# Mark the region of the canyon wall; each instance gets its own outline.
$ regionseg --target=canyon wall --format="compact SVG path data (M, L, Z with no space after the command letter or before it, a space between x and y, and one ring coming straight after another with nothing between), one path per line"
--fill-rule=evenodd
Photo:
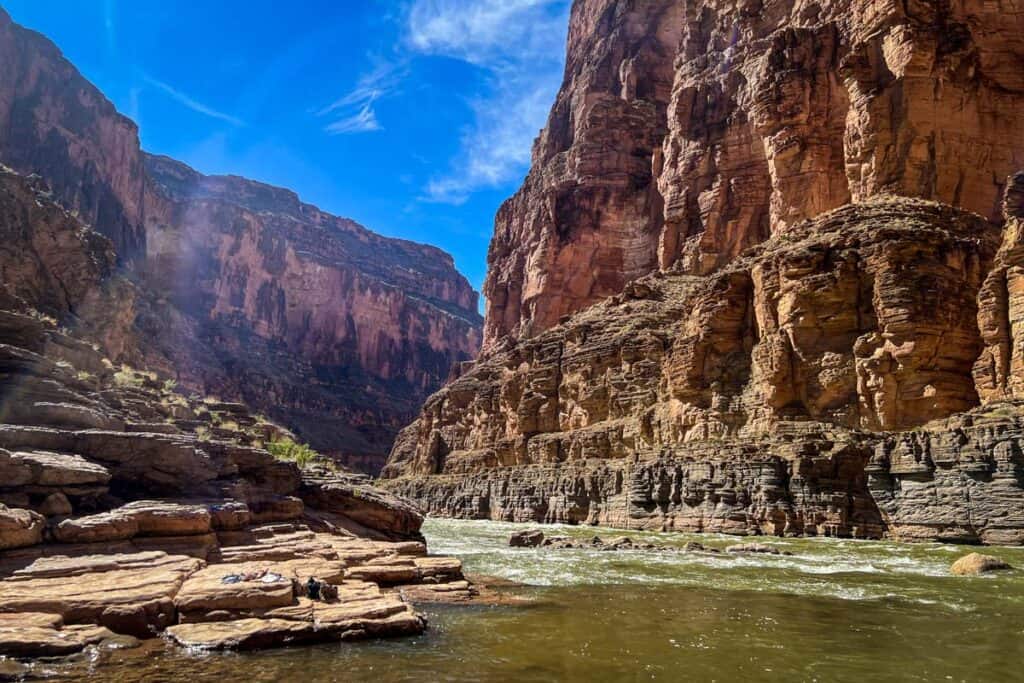
M997 220L1004 179L1024 165L1024 73L1022 69L1024 14L1015 2L854 0L797 3L792 0L578 0L572 11L565 80L544 130L535 144L533 167L521 190L500 209L489 256L485 345L536 334L568 315L616 292L631 279L661 268L703 275L780 230L838 206L888 193L942 201Z
M565 82L534 151L534 165L522 188L499 212L490 254L484 354L426 404L420 417L399 436L384 475L434 513L525 520L584 522L741 533L810 533L1001 542L1024 542L1024 521L1013 513L1024 499L1020 411L1020 235L1024 154L1024 11L1018 3L752 0L695 3L683 0L576 0L572 11Z
M396 433L456 364L474 357L481 341L476 293L454 267L451 256L433 247L376 235L353 221L332 216L299 201L293 192L234 177L206 177L169 158L145 156L148 175L145 267L135 275L144 290L161 294L135 321L143 336L145 362L211 394L243 400L293 428L319 450L342 456L346 463L376 473Z
M412 418L423 399L440 385L452 365L473 358L480 346L481 326L476 293L454 267L452 257L433 247L379 236L352 221L324 213L287 190L236 177L207 177L171 159L146 154L140 149L136 127L74 69L47 38L18 26L0 9L0 162L20 173L40 176L50 195L113 243L117 267L109 263L106 275L86 289L97 301L87 308L54 307L47 311L98 340L112 361L159 370L189 390L245 402L254 409L287 424L316 448L373 473L380 467L398 429ZM52 279L75 278L74 255L53 262ZM1 267L13 271L26 268L12 252ZM75 251L74 244L48 247Z
M136 124L118 113L102 94L86 81L49 40L12 22L4 10L0 9L0 162L22 173L36 173L46 178L58 200L111 240L122 257L132 257L144 249L145 237L143 229L145 175Z

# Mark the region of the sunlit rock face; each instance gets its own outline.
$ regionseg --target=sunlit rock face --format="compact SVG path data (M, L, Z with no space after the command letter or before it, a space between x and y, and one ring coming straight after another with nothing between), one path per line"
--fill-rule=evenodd
M488 299L483 356L426 403L420 418L400 434L384 474L434 513L512 519L620 523L752 533L807 533L1020 542L1024 521L1009 513L1024 500L1018 407L987 404L1020 397L1020 237L1024 158L1024 11L988 3L964 2L578 0L572 12L565 82L537 144L530 177L498 214L485 289Z
M412 418L423 399L439 386L454 364L474 358L480 345L482 320L477 312L477 295L446 253L429 246L382 237L353 222L305 205L290 191L235 177L206 177L177 162L141 152L135 125L124 117L44 37L17 26L0 9L0 162L23 174L39 174L53 197L113 242L123 278L100 278L103 304L73 310L76 325L87 328L114 361L161 370L191 390L247 402L253 409L286 423L316 447L372 472L380 468L397 430ZM84 278L70 256L52 262L57 271L42 275L67 282ZM13 258L4 267L19 273L29 266ZM55 253L71 245L50 243L39 248ZM86 296L85 290L69 292L64 299Z
M489 258L485 346L540 333L568 315L620 290L628 280L661 268L704 274L727 263L745 249L790 226L847 203L887 194L933 199L998 220L1004 179L1024 165L1024 77L1019 65L1024 49L1024 13L998 4L971 1L948 3L841 0L826 2L763 0L688 2L681 0L582 0L575 3L571 20L565 80L547 125L535 144L533 169L522 188L499 212Z
M52 43L40 35L14 24L4 10L0 9L0 162L22 173L38 173L46 178L57 198L113 241L121 256L134 256L144 247L145 237L142 229L144 178L142 157L136 124L117 113L113 105L84 79Z
M184 345L166 337L166 322L158 313L137 321L161 355L168 370L214 394L240 397L251 405L273 412L320 448L345 455L347 461L376 472L395 433L447 375L453 364L473 358L481 342L477 295L456 269L450 256L434 247L382 237L349 220L332 216L301 202L289 191L234 177L206 177L165 157L146 156L149 177L146 270L138 276L148 291L159 292L194 326L179 331ZM191 337L201 339L212 359L188 346Z

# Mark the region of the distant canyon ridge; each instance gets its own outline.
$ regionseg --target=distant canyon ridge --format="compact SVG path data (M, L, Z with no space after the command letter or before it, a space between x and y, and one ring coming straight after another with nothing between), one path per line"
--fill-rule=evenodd
M87 276L68 250L76 247L45 239L46 226L37 226L33 248L39 268L19 274L21 290L47 291L53 282L88 288L49 302L47 313L99 343L112 362L156 371L179 382L180 389L246 403L252 409L286 425L314 447L359 470L378 471L398 430L412 419L424 398L439 387L453 365L475 357L481 342L482 320L477 311L478 295L455 268L451 256L434 247L377 235L351 220L333 216L300 201L293 192L234 176L207 177L176 161L141 151L136 127L75 69L47 38L18 26L0 9L0 162L18 173L39 175L55 199L112 242L114 263ZM17 272L22 254L3 251L5 275Z

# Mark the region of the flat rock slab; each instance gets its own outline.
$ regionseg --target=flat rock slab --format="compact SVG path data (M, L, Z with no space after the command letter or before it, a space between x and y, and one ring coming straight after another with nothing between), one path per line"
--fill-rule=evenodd
M207 534L212 530L212 517L209 510L204 506L162 501L135 501L119 508L121 512L130 516L138 522L140 535L157 536L177 536Z
M12 463L23 465L31 474L31 479L27 482L35 485L59 487L65 486L102 485L108 484L112 476L106 467L88 460L78 455L39 450L14 451L10 455Z
M311 622L274 619L249 618L222 622L181 624L168 629L167 634L173 641L185 647L207 650L251 650L302 643L315 642L315 628Z
M55 538L62 543L92 543L125 540L138 536L180 536L209 534L212 530L212 517L206 506L185 504L168 501L137 501L108 512L63 520L53 529Z
M167 633L172 640L185 647L207 650L247 650L268 648L300 643L323 642L379 637L387 637L418 634L425 630L426 622L410 606L397 596L376 595L369 597L342 601L333 604L313 603L304 599L292 607L273 611L265 618L249 618L218 622L181 624L168 629Z
M20 613L16 614L0 614L0 656L15 657L39 657L62 656L77 653L89 645L107 641L125 643L124 639L105 627L92 625L77 625L65 626L62 618L59 614L37 613Z
M462 579L462 563L455 558L437 557L410 557L394 555L388 555L381 557L374 557L363 563L350 567L346 573L347 578L371 581L384 585L415 584L426 581L435 583L444 580Z
M165 501L140 501L104 514L71 520L78 532L73 538L111 538L115 540L92 543L46 544L0 554L5 578L0 581L0 652L25 657L67 655L120 634L145 638L166 631L173 641L195 648L243 650L302 643L407 635L423 632L426 623L397 590L383 592L380 586L429 583L423 594L437 597L431 601L461 601L475 594L462 576L461 563L456 559L426 556L422 542L389 543L316 532L298 522L266 524L242 530L212 531L209 504ZM151 533L120 541L109 530L126 521L134 534ZM322 583L320 600L309 600L305 588L312 577ZM158 533L170 529L181 531L208 531L203 534L172 536ZM223 561L230 556L256 558L248 561ZM246 544L222 546L221 539ZM209 556L209 562L188 555Z
M250 610L270 609L290 605L294 600L292 577L283 573L285 568L257 563L214 564L192 575L182 586L174 601L176 608L183 613L203 613L215 611Z
M402 587L400 591L403 598L413 603L450 603L467 602L476 598L478 593L467 580L460 580L443 583L433 584L421 584Z
M35 612L59 614L66 623L97 624L105 626L118 633L142 637L150 636L172 624L176 617L173 601L186 577L196 572L202 565L201 561L190 557L161 555L147 558L144 563L134 556L111 556L112 560L119 566L115 569L75 574L69 562L69 573L61 576L56 570L59 562L52 557L40 562L39 569L46 576L34 576L29 572L0 581L0 613Z

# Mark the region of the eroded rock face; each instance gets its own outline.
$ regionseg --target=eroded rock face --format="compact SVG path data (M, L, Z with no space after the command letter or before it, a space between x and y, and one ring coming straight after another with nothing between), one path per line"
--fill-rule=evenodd
M20 172L41 174L50 184L57 199L111 240L122 257L128 258L141 252L145 246L143 226L145 177L136 124L118 113L110 102L84 79L51 42L41 35L14 24L4 10L0 9L0 63L4 64L0 79L0 161Z
M1004 201L1005 225L1002 244L993 267L986 277L979 299L978 321L985 347L975 366L975 379L979 393L984 400L997 400L1024 397L1024 349L1020 343L1024 332L1024 172L1010 177Z
M382 237L353 222L305 205L290 191L235 177L206 177L173 160L145 154L139 148L137 130L41 36L18 26L0 9L0 162L20 173L42 176L27 189L6 178L0 191L0 277L12 292L48 315L87 331L113 361L159 370L193 390L243 402L288 425L318 449L377 471L399 428L412 418L423 399L440 385L453 365L473 358L479 348L482 322L477 312L477 296L448 254L429 246ZM37 207L25 196L34 192L44 200ZM74 216L53 209L54 202L74 212Z
M534 167L520 191L499 212L489 260L484 354L427 402L419 419L399 435L384 475L435 514L748 533L823 534L1018 543L1023 525L1016 512L1024 493L1017 469L1019 405L996 405L1019 396L1020 248L1024 178L1011 175L1024 167L1024 83L1018 65L1024 55L1024 12L984 3L580 0L573 5L565 82L534 152ZM1006 424L982 430L972 410L1005 411Z
M478 473L397 479L389 486L420 502L430 514L520 522L587 524L625 528L752 535L759 534L879 537L885 527L869 494L863 468L871 453L860 440L846 436L836 444L837 435L804 436L805 441L789 444L768 442L707 444L636 461L619 458L580 460L554 464L485 469Z
M1024 50L1024 12L983 2L938 3L843 0L820 2L721 0L697 3L678 0L583 0L573 5L565 80L546 127L535 145L533 170L521 190L499 212L489 258L485 346L492 349L505 338L531 337L557 324L560 318L620 291L627 281L660 268L704 275L773 234L849 202L890 194L937 200L999 221L1003 179L1024 166L1024 84L1019 67Z
M997 248L998 231L980 218L926 201L895 200L844 207L784 234L705 279L671 274L641 279L619 295L530 340L492 353L428 401L422 418L400 435L388 473L423 474L471 472L481 467L555 463L575 460L618 458L715 439L771 435L781 421L810 420L869 430L906 429L976 405L972 367L981 350L974 301Z
M1024 542L1024 518L1015 513L1024 494L1016 404L995 404L947 421L980 403L976 360L987 351L976 319L998 248L999 229L979 217L928 201L885 199L843 207L787 231L706 277L659 273L629 284L622 293L537 336L490 353L428 402L420 419L400 435L385 475L398 478L393 489L421 501L431 513L510 520L582 523L734 533L815 534L1010 543ZM989 412L1003 422L984 421Z
M165 632L185 647L235 649L418 634L427 624L402 593L406 586L416 587L409 600L470 600L476 595L457 559L428 556L419 531L423 516L407 501L372 486L368 478L341 470L325 459L305 468L272 455L260 445L289 433L270 422L257 422L243 404L184 397L153 375L109 367L98 350L48 321L17 310L0 310L0 591L0 659L69 655L96 646L125 647ZM0 301L31 310L25 301L9 295ZM319 598L307 592L309 583L319 587ZM99 420L101 430L81 421Z
M884 518L890 535L899 540L938 540L999 545L1024 544L1024 507L1020 503L1024 494L1024 433L1020 419L1021 405L999 404L933 424L926 430L888 436L879 442L867 469L871 494Z
M139 274L146 290L171 299L176 310L167 314L158 304L139 313L140 344L149 350L146 366L163 368L186 384L219 396L234 396L288 424L320 450L353 458L385 454L397 429L407 422L422 401L446 377L452 365L473 358L480 344L477 294L455 270L452 258L434 247L378 236L352 221L332 216L299 201L292 192L233 177L206 177L171 159L147 155L147 248L145 272Z

